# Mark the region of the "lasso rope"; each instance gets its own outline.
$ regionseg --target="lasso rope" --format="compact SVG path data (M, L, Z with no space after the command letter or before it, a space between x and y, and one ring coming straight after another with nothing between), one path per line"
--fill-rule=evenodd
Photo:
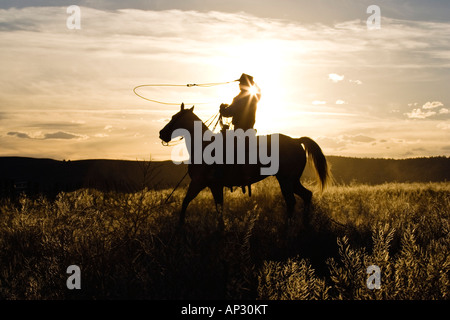
M136 92L137 89L144 87L189 87L187 88L194 87L210 87L228 84L239 81L240 80L233 80L233 81L213 83L191 84L147 84L139 85L133 88L134 94L143 99L152 102L165 105L180 105L180 103L166 102L147 98ZM214 131L218 123L221 118L218 112L216 114L209 118L205 123L207 127L211 127L210 126L219 115L219 117L212 131ZM177 145L182 142L183 138L178 139L180 140L166 143L162 141L163 146L172 146ZM189 105L195 105L208 104L210 103L185 103Z
M147 84L139 85L133 88L133 90L134 94L143 99L152 102L165 105L180 105L180 103L168 102L161 101L147 98L136 92L137 89L144 87L190 87L210 87L228 84L238 81L239 80L234 80L232 81L215 83L189 84ZM209 104L208 102L204 102L202 103L186 103L184 104L190 105L194 105Z

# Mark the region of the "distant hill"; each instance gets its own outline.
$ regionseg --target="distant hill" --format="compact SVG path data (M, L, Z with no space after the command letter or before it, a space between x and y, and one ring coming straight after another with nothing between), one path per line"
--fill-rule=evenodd
M352 182L371 184L379 184L387 182L433 182L450 181L450 158L446 157L413 158L396 160L397 159L363 158L355 158L335 156L328 156L327 159L331 166L332 172L336 181L341 184L348 184ZM310 174L310 172L305 172L305 174Z
M187 166L183 165L178 166L169 161L156 162L115 160L95 160L61 161L49 159L42 159L19 157L0 157L0 195L9 196L24 191L30 194L44 193L48 195L55 195L61 191L72 191L82 188L94 188L105 191L134 192L143 188L160 189L175 186L187 171ZM184 183L189 182L186 177Z
M134 192L144 187L157 189L174 187L187 171L187 165L176 165L169 161L156 162L111 160L100 160L59 161L50 159L42 159L19 157L0 157L0 196L11 196L24 191L30 194L44 193L48 195L55 195L61 191L71 191L81 188L95 188L105 191ZM371 184L378 184L386 182L425 182L450 181L450 158L444 157L419 158L398 160L390 159L354 158L335 156L327 156L335 179L339 184L348 184L352 182ZM308 165L302 179L310 179L315 178ZM189 181L188 176L181 185L186 185Z

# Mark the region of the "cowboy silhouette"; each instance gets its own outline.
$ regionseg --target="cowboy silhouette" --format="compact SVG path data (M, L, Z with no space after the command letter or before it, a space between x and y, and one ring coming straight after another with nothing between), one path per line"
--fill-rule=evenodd
M239 81L240 93L235 97L230 105L226 104L220 104L220 115L224 117L232 117L232 124L234 125L234 129L242 129L245 131L248 129L253 129L256 114L257 104L261 97L261 91L254 81L252 76L243 73L238 80Z
M253 129L255 122L257 104L261 97L261 91L254 81L252 76L243 73L237 81L239 82L240 93L235 97L230 105L226 104L220 104L220 115L223 117L232 117L232 123L234 127L234 130L241 129L245 131L249 129ZM249 193L251 197L251 184L247 185ZM245 193L245 186L241 186L243 193ZM223 126L224 130L229 129L227 125ZM222 174L222 170L220 168L218 174Z

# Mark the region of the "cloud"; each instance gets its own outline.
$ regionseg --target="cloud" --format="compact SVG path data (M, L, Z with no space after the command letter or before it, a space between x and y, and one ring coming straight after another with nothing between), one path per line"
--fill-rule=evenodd
M344 75L339 75L335 73L332 73L328 75L328 79L335 83L336 83L343 80L344 79Z
M342 150L350 146L355 144L360 146L363 143L367 143L374 142L377 140L371 137L360 134L355 135L341 135L334 137L318 137L317 142L325 147L334 149L338 150Z
M315 105L322 105L326 104L326 101L319 100L316 100L312 101L312 104Z
M377 140L373 138L359 134L357 135L346 135L342 136L342 139L348 141L356 142L367 143L372 142Z
M99 138L104 138L109 137L109 135L104 133L98 133L94 135L94 137Z
M346 104L348 103L343 100L339 99L337 100L336 100L335 104L339 105Z
M22 139L32 139L28 134L20 132L8 132L7 135L11 136L15 136Z
M16 136L17 138L26 139L46 140L55 139L64 139L62 140L78 139L82 138L85 136L77 135L60 131L53 133L47 133L43 135L39 136L33 137L26 133L20 132L8 132L7 135L12 136Z
M64 140L77 139L82 137L77 135L76 135L60 131L55 133L50 133L44 134L43 140L53 139L66 139Z
M135 0L77 0L1 0L0 7L7 8L14 7L19 8L29 6L68 6L74 4L105 10L132 9L155 10L180 9L187 10L210 11L217 10L229 12L248 12L256 15L281 18L310 23L317 23L331 24L335 21L346 21L357 17L365 19L369 16L365 14L367 8L372 2L366 0L362 1L334 1L330 0L314 1L299 0L295 1L283 1L275 3L271 0L257 0L258 5L253 1L232 0L224 1L172 0L155 0L151 1ZM406 19L420 19L424 21L448 21L448 8L446 0L430 0L425 2L417 0L410 0L406 1L392 1L383 3L383 29L385 26L384 17Z
M424 109L432 109L444 106L442 102L438 101L435 101L431 102L427 102L421 107Z
M405 113L406 116L411 119L423 119L435 116L436 115L445 115L449 113L449 110L446 108L442 108L437 111L438 110L434 111L431 109L436 109L444 106L443 102L438 101L435 101L431 102L427 102L421 107L423 108L416 108L411 111L412 112ZM408 104L408 106L414 105L412 104ZM418 103L414 103L415 106Z
M422 109L418 108L416 109L414 109L410 112L405 114L408 118L413 119L424 119L435 115L437 113L433 111L428 111L424 112Z
M317 143L322 147L336 150L344 150L346 146L348 144L340 139L333 137L319 137L317 138L316 139Z
M70 130L81 127L83 123L76 121L58 121L52 122L30 121L30 123L26 126L29 127L40 128L44 130L55 130L63 128L66 128Z
M363 82L360 80L354 80L350 79L349 82L352 83L359 85L361 85Z

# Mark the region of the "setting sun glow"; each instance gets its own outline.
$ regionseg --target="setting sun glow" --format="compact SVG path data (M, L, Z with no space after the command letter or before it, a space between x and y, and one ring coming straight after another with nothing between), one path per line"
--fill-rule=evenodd
M248 92L249 90L250 95L255 96L256 94L257 96L258 90L256 86L250 86Z

